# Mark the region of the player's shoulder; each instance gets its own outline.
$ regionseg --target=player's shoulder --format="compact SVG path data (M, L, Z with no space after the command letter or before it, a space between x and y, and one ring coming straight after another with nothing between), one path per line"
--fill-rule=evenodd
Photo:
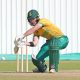
M41 18L39 22L43 24L47 24L52 22L50 20L45 18Z
M51 21L49 19L45 18L41 18L40 21Z

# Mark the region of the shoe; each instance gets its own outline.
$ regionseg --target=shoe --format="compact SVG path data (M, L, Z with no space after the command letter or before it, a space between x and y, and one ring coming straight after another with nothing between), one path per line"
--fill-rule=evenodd
M55 73L55 69L51 69L49 72L51 73Z

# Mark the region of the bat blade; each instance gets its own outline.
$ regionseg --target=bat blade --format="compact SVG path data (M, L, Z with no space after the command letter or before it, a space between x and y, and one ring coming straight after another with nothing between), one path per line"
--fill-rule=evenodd
M14 53L17 54L19 49L19 47L15 46L14 49Z

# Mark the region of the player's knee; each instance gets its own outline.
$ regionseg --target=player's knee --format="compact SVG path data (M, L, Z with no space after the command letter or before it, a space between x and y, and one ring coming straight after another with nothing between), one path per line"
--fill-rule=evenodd
M32 61L34 65L38 68L39 72L45 72L47 68L47 65L43 62L45 61L40 61L32 58Z

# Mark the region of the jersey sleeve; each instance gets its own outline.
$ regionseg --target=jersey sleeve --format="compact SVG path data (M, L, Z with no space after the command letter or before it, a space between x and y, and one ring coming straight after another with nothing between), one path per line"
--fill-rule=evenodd
M50 25L50 21L47 19L40 19L39 23L40 23L44 26L42 27L49 25Z

